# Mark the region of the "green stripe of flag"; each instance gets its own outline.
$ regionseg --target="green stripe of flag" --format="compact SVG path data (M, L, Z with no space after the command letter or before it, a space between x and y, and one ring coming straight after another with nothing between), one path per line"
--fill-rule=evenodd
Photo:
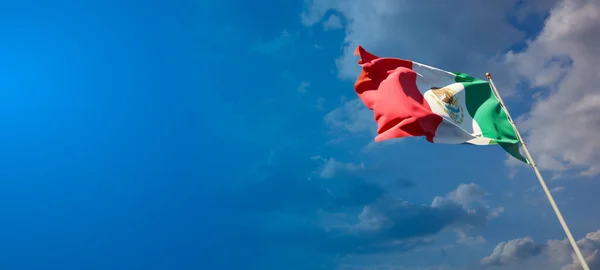
M468 112L479 125L484 137L492 139L498 143L502 148L512 156L524 162L528 163L527 159L520 154L519 149L519 140L513 128L508 119L506 112L502 107L500 103L494 94L488 81L486 81L472 77L464 73L456 73L456 82L463 84L465 89L465 101Z

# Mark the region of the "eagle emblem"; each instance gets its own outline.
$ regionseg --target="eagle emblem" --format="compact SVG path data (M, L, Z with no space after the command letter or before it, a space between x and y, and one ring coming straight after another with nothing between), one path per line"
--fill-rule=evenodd
M435 99L439 105L443 108L445 113L447 113L450 118L458 124L462 124L464 116L463 108L459 104L456 96L455 95L455 91L449 88L445 87L439 88L441 87L432 87L431 91L437 98Z

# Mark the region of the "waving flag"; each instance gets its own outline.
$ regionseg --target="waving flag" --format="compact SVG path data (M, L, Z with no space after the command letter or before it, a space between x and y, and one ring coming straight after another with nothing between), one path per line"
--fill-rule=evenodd
M519 153L519 140L507 116L506 112L493 92L488 81L475 78L463 73L446 71L412 61L395 58L380 58L368 52L359 45L354 53L360 56L359 65L362 66L362 71L355 84L356 93L365 105L374 112L374 118L378 125L378 134L375 139L377 142L390 139L414 136L424 136L430 143L487 145L497 144L514 157L524 162L528 161Z

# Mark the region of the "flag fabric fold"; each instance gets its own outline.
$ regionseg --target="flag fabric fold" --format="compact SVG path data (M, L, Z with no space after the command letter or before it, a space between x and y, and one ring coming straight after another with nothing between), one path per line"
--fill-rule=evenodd
M446 71L405 59L374 56L359 45L354 53L360 57L358 63L362 69L354 88L361 101L374 113L374 119L378 126L375 142L397 138L423 136L431 143L485 145L497 144L514 157L528 164L527 159L519 153L519 141L504 109L494 94L488 81L475 78L463 73Z

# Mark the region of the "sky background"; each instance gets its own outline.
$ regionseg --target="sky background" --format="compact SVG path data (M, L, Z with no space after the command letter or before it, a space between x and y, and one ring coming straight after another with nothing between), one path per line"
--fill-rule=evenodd
M465 72L480 78L491 72L589 263L592 268L600 267L600 217L598 213L600 182L600 100L600 68L600 2L593 0L512 0L487 3L477 0L437 1L371 0L141 1L0 1L0 269L108 269L339 270L578 269L563 233L531 170L508 157L499 147L433 145L419 137L374 144L375 125L372 114L358 101L352 86L359 71L353 51L359 43L376 55L410 59L450 71Z

